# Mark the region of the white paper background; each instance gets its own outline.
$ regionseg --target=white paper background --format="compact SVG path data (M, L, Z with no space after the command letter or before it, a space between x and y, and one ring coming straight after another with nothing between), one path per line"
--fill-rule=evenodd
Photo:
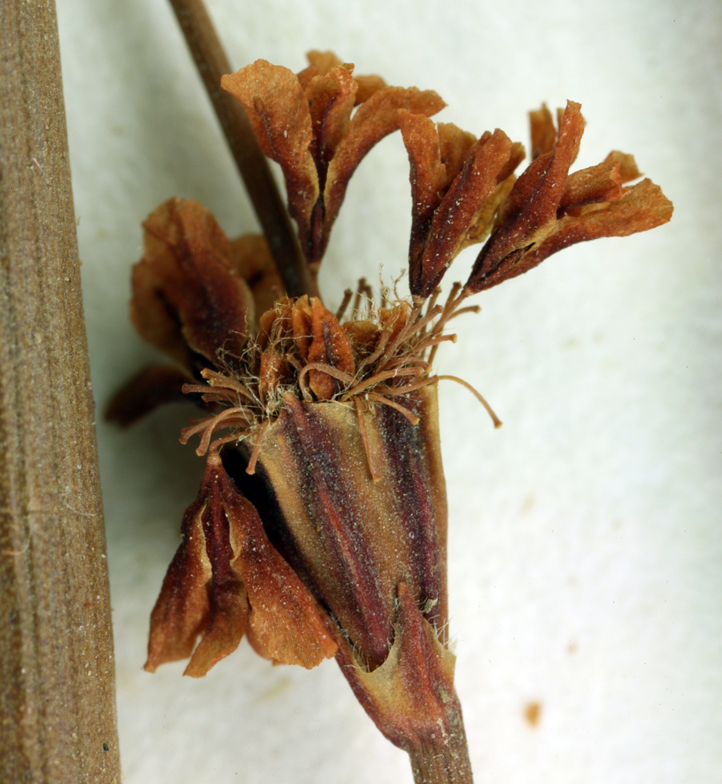
M464 706L472 760L478 782L709 783L722 782L722 534L720 530L721 232L722 6L716 1L499 2L314 2L210 0L209 6L234 64L239 67L260 57L299 70L309 48L332 48L362 73L377 72L394 84L436 89L450 105L440 117L477 133L496 127L527 143L526 110L578 99L588 122L578 166L596 164L612 147L628 151L676 203L674 222L649 234L573 247L540 268L478 298L484 313L458 321L459 341L440 356L440 369L461 375L487 395L506 425L496 432L469 393L453 384L442 386L442 433L450 503L450 599L457 650L457 688ZM201 681L181 678L182 665L168 665L152 676L141 671L149 613L178 538L181 511L195 496L203 465L176 437L189 412L181 406L161 411L127 434L98 422L116 642L121 754L126 784L220 784L224 782L333 782L394 784L412 781L405 755L385 741L366 717L332 661L313 671L270 667L245 645ZM140 220L172 194L201 200L231 235L254 229L254 219L168 5L162 0L58 0L62 59L94 388L99 412L118 385L153 356L128 324L129 269L141 252ZM405 265L410 205L406 156L398 136L382 142L355 174L324 265L322 284L330 304L362 274L376 281L382 263L387 281ZM532 729L523 714L530 701L542 704L539 725ZM448 277L463 279L475 253L468 251Z

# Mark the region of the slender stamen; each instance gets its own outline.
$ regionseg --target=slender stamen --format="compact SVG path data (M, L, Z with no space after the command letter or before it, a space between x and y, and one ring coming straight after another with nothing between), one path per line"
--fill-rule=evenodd
M414 425L418 424L421 418L405 407L391 400L389 400L382 396L370 392L365 395L369 399L385 405L387 405L397 410L401 413Z
M356 384L347 391L341 399L342 402L353 396L360 394L363 390L374 386L387 379L405 376L419 376L424 372L422 368L411 366L413 367L405 367L384 371Z
M304 399L308 400L312 399L305 380L305 376L312 370L317 370L327 374L348 385L353 383L354 377L330 365L323 363L309 363L303 367L299 374L298 379L298 383Z
M448 317L447 322L461 315L468 313L473 313L477 314L481 311L481 307L477 305L469 306L456 310Z
M336 314L336 320L340 322L345 313L349 303L353 295L352 289L346 289L344 292L344 296L340 306Z
M354 298L352 309L352 318L358 318L359 314L360 306L362 298L366 285L366 279L362 277L363 278L359 279L355 297Z
M436 377L439 380L450 380L460 384L470 391L486 409L492 420L495 428L501 427L502 423L483 396L470 384L464 380L456 376L450 375L440 375Z
M391 327L387 327L383 329L376 348L373 353L359 363L357 370L357 375L365 367L368 365L373 365L384 352L391 335Z
M265 420L261 425L258 430L253 448L246 471L247 474L252 475L255 473L255 469L260 451L262 438L269 425L269 420Z

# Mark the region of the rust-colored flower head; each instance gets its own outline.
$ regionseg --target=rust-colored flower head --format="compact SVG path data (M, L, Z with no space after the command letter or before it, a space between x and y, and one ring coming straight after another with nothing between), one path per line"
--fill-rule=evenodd
M197 499L184 514L182 542L169 569L152 615L147 670L169 661L191 657L185 674L200 676L239 645L244 633L257 653L273 661L311 667L334 655L358 698L384 735L410 753L417 781L472 781L460 708L454 689L454 656L449 647L446 578L447 504L439 441L436 382L431 363L451 318L474 308L461 305L471 295L531 269L549 255L575 242L645 230L670 220L672 205L649 180L626 186L640 175L632 158L614 151L599 165L569 175L584 128L579 105L569 101L555 128L547 108L532 113L532 164L517 178L514 173L525 152L499 129L476 136L428 118L444 105L435 93L387 87L378 77L352 77L353 68L329 54L311 53L309 68L297 75L261 60L224 79L222 85L244 104L265 153L280 163L309 269L316 271L350 176L372 144L400 128L411 165L412 223L409 256L410 301L384 290L376 299L363 279L333 314L317 296L286 297L263 238L247 236L230 242L210 214L198 203L172 198L145 221L145 255L133 270L132 320L140 334L171 357L176 366L145 369L114 399L109 416L125 424L162 402L189 395L205 412L182 432L182 442L199 437L198 454L207 456L207 469ZM444 306L438 305L439 284L456 255L466 246L485 241L465 285L454 284Z
M289 212L296 222L302 248L312 272L316 272L327 245L331 229L339 211L350 178L365 155L380 140L398 129L400 108L425 116L436 114L445 105L435 92L387 86L378 76L353 76L354 65L344 63L331 53L309 52L309 67L297 75L285 68L260 60L223 79L222 86L242 103L252 123L263 152L280 164L286 183Z

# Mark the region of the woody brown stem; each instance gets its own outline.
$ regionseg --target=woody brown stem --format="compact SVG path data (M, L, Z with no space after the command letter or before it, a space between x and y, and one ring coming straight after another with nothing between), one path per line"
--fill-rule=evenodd
M52 0L4 0L0 5L0 283L0 699L0 782L109 784L120 781L110 604L95 436L67 144L55 8Z
M173 8L245 185L268 242L271 252L288 295L294 297L303 295L318 296L318 290L306 264L278 189L242 105L220 86L222 76L233 72L202 0L170 0Z

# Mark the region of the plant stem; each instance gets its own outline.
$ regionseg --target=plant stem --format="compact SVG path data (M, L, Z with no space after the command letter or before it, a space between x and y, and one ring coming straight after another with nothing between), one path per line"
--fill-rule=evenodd
M202 0L170 0L184 35L245 185L268 242L272 254L288 295L294 297L306 294L318 296L317 287L309 271L272 174L258 143L249 120L241 104L220 87L221 76L233 72Z
M447 731L435 739L429 739L425 742L408 750L410 758L415 784L473 784L473 779L462 715L458 699L455 695L447 710Z
M115 705L114 663L104 531L74 216L69 167L55 7L53 0L4 0L0 5L0 278L0 640L0 781L21 782L109 784L120 781Z

